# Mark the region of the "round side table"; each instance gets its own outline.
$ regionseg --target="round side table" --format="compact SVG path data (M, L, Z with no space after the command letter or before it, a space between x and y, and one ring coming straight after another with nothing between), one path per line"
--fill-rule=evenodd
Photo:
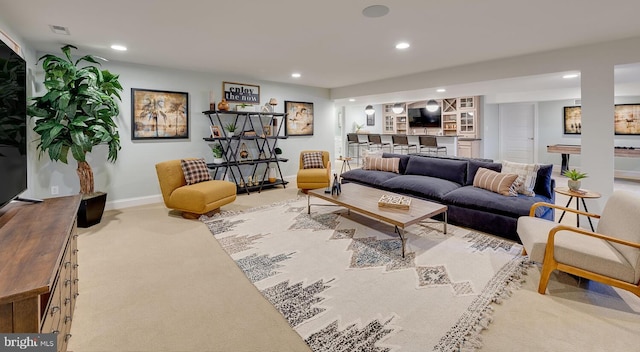
M352 159L352 157L342 157L342 156L337 159L338 161L342 161L342 167L341 165L340 175L344 172L348 170L351 170L351 167L349 163Z
M576 201L576 208L579 212L580 208L580 201L581 201L585 212L589 212L588 211L585 201L585 198L592 199L596 199L601 197L600 193L584 189L581 189L577 191L573 191L566 187L558 187L554 189L556 193L568 196L570 197L565 207L569 207L571 202L575 197ZM590 217L587 217L592 231L595 231ZM576 214L576 221L577 227L580 227L579 220L579 214ZM566 212L567 211L563 211L558 222L561 222Z

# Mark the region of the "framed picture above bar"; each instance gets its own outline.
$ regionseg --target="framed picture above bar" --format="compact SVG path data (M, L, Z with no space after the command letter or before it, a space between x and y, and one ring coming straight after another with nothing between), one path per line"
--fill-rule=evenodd
M640 104L616 104L614 110L614 129L615 135L640 135ZM581 106L568 106L564 108L564 134L570 135L574 134L578 135L581 134L582 123L581 122Z
M223 95L226 101L232 103L242 103L251 105L260 104L260 86L256 85L247 84L230 82L223 82L222 85Z
M286 136L300 136L313 135L314 125L314 116L313 103L309 102L305 102L285 101L285 106L284 106L286 115L285 132Z
M184 92L165 91L133 88L131 90L132 140L147 139L185 139L189 137L189 115L188 110L189 102L188 93Z

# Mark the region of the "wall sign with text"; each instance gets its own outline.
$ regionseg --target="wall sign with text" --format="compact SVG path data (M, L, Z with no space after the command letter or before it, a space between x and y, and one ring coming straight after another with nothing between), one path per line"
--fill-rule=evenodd
M223 82L223 87L222 88L224 97L227 102L245 104L260 104L260 86L256 85L244 84L240 83L228 82Z

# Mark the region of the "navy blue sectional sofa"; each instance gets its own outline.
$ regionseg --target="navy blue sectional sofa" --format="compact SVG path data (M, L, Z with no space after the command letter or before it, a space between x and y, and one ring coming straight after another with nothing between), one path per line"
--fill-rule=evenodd
M477 170L481 167L500 172L502 164L485 159L444 158L415 155L405 155L384 153L383 158L394 157L400 158L399 173L383 171L356 169L341 174L343 183L351 182L386 190L448 205L448 222L457 225L496 235L513 240L519 241L516 231L518 217L528 215L531 205L540 201L555 203L555 180L551 179L552 165L542 165L538 172L534 190L535 196L531 197L520 194L516 197L504 196L472 185ZM554 220L554 212L551 208L540 207L536 213L537 217Z

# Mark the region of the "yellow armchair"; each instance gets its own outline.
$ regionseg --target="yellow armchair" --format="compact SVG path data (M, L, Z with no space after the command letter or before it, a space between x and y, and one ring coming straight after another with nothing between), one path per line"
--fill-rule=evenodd
M306 150L300 153L299 168L297 175L297 186L305 193L311 189L315 189L329 187L331 178L331 165L329 152L325 151ZM304 153L317 152L322 153L322 160L323 168L305 168L304 157Z
M168 208L181 211L184 218L193 219L198 218L201 214L210 215L219 211L220 207L235 201L237 190L236 185L232 182L220 180L213 180L187 185L181 165L181 159L161 162L155 165L158 178L164 202Z

